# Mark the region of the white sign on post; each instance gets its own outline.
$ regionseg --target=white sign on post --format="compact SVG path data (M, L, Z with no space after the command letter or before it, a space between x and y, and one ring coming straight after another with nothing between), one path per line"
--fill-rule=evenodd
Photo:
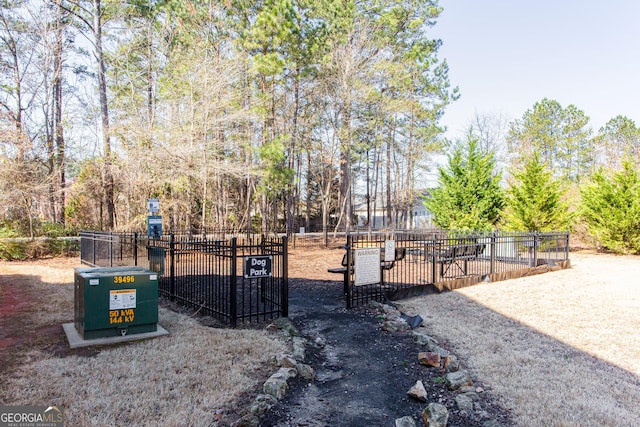
M387 262L391 262L395 261L395 254L396 244L395 240L386 240L385 243L385 250L384 261Z
M152 213L157 213L160 211L159 208L159 200L156 198L149 198L147 202L148 204L148 212Z
M355 286L360 286L370 284L381 283L380 264L380 248L368 248L366 249L354 249L354 268L355 278L354 282Z

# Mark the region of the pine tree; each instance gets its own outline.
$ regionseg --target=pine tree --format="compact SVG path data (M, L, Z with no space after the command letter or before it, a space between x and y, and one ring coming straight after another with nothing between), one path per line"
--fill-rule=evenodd
M572 181L577 182L590 171L593 160L593 142L591 136L592 129L588 127L589 119L582 110L571 104L566 107L562 107L559 102L545 98L541 101L535 103L533 108L526 111L522 118L511 123L508 138L513 153L523 157L531 154L533 150L539 151L542 158L557 175Z
M507 229L515 231L551 231L564 230L568 228L572 217L568 210L568 203L562 201L563 190L560 181L553 179L552 173L545 163L541 161L539 153L535 151L531 157L526 161L522 169L513 171L512 175L515 181L507 191L506 202L507 206L503 214L504 225Z
M493 153L484 153L479 148L477 139L469 134L466 143L457 147L454 152L449 158L448 165L439 169L439 185L424 202L428 210L433 213L437 225L443 228L450 229L483 230L491 229L500 220L500 213L504 205L503 192L499 184L502 175L494 173L495 160Z
M581 188L582 201L581 208L581 216L587 224L589 232L599 244L605 249L620 253L627 253L640 254L640 175L630 159L625 159L622 166L622 170L609 176L601 169L592 176L591 181Z

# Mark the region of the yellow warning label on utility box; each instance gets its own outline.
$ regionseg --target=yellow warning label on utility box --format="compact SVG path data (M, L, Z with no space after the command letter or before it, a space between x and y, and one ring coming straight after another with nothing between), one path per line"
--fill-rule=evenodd
M136 289L128 289L126 290L110 290L110 296L109 309L114 310L136 308Z

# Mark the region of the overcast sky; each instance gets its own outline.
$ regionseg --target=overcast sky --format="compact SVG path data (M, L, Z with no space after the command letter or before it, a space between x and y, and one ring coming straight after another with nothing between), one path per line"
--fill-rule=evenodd
M509 121L520 117L538 101L546 97L557 101L564 107L573 104L591 118L590 124L596 133L608 120L618 115L625 115L640 124L640 0L609 0L605 2L590 0L542 0L534 1L512 0L439 0L444 10L432 32L433 36L444 41L439 56L446 59L449 65L451 86L459 86L461 98L449 106L441 123L448 126L448 138L460 138L475 114L503 114Z

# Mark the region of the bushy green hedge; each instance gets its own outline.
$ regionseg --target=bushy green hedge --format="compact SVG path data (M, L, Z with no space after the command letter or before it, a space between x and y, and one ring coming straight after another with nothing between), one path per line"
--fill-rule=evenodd
M61 237L71 237L79 235L79 230L72 227L66 227L60 224L34 219L31 223L25 218L9 219L0 220L0 238L8 238L29 237L33 232L33 237L48 237L52 238Z
M9 261L18 260L29 260L49 257L64 256L74 256L78 254L79 250L79 244L78 240L70 239L42 238L30 239L12 238L0 239L0 259Z
M582 201L581 208L581 216L585 222L589 233L603 249L618 253L629 254L640 254L640 175L631 161L624 161L622 170L612 174L608 174L601 170L593 175L590 182L581 188Z

